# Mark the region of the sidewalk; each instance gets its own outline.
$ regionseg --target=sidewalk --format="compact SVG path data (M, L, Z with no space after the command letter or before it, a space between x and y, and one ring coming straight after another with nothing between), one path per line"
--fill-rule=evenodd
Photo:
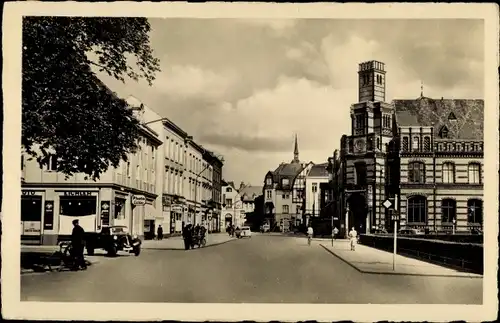
M393 270L393 254L389 252L384 251L358 244L357 243L355 252L350 250L350 245L348 240L335 241L332 248L331 243L321 243L320 245L326 250L335 256L339 258L360 272L374 274L401 275L428 276L453 277L476 278L481 278L484 276L476 274L463 272L407 257L396 255L395 262L395 270Z
M184 250L184 242L182 236L177 236L159 240L146 240L142 242L142 249L171 250ZM237 239L229 236L227 233L209 233L206 238L207 242L205 248L211 246L219 245Z

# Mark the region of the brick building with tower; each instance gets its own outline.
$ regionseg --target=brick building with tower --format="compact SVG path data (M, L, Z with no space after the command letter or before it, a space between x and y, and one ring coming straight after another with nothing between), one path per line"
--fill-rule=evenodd
M331 174L331 185L341 186L342 190L337 190L335 198L340 206L332 209L342 226L346 228L355 227L361 233L379 227L392 228L389 211L382 204L388 198L399 195L400 226L435 231L474 231L482 228L483 162L483 122L484 100L462 99L430 99L421 94L417 99L386 101L386 72L384 62L370 61L359 64L359 101L351 106L351 134L342 136L340 154L337 163L340 167Z

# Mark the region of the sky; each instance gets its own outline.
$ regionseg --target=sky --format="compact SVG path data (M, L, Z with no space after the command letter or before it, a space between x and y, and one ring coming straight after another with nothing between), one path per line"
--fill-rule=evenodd
M159 18L150 20L152 29L150 38L155 57L160 59L161 69L151 87L144 81L127 80L123 83L102 74L97 75L122 98L132 95L162 116L167 117L191 135L195 141L224 157L223 178L230 182L263 185L266 172L276 169L281 162L290 162L293 158L294 137L297 133L301 161L323 163L339 148L341 135L350 133L350 106L358 100L357 64L370 60L378 60L386 64L386 100L419 98L422 84L424 96L434 98L459 98L482 99L484 95L484 27L483 21L458 19L428 20L285 19L281 20L257 19L233 19Z

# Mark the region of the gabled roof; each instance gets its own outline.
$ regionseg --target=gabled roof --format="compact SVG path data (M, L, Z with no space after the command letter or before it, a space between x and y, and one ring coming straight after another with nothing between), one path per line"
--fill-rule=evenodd
M329 177L329 174L327 169L328 165L328 163L324 163L320 164L317 164L313 165L307 176L314 177Z
M303 168L301 164L293 162L291 163L281 163L276 169L273 173L273 180L277 185L277 189L282 189L282 179L287 178L289 181L289 187L285 189L292 189L294 180L296 176L300 173Z
M448 130L448 138L453 139L470 139L483 140L484 132L483 124L484 118L484 100L476 99L433 99L425 97L421 97L413 100L393 100L392 104L395 108L396 112L396 121L399 126L433 126L435 136L439 137L440 130L444 125Z
M252 201L258 196L263 194L263 187L261 186L252 186L248 185L250 186L246 186L239 190L240 195L241 195L243 200L246 201Z

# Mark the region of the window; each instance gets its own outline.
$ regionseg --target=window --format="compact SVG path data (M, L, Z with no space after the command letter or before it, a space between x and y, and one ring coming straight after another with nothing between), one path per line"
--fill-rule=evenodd
M478 163L470 163L468 166L468 180L470 184L477 184L481 183L481 179L480 164Z
M226 192L232 192L232 188L228 187L226 188Z
M266 185L272 185L272 178L268 177L267 179L266 177Z
M272 190L268 190L267 189L266 194L267 199L271 199L272 197Z
M49 171L57 171L57 156L52 154L51 154L47 156L44 161L44 165L46 166L46 170Z
M419 138L418 136L414 136L413 138L412 145L412 150L414 151L418 151L419 149Z
M467 201L468 211L468 223L473 224L482 224L483 207L483 203L481 200L477 199L471 199Z
M285 185L289 185L289 179L288 178L284 178L283 180L282 178L282 185L287 186Z
M25 169L24 168L24 155L21 155L21 170Z
M443 183L454 183L455 181L455 173L454 164L450 162L446 162L448 163L444 163L442 169L442 177Z
M443 199L441 203L441 209L442 213L441 220L442 223L452 223L454 218L455 220L456 218L456 201L451 199Z
M126 203L124 199L117 199L119 198L115 199L115 210L114 219L125 219L125 207Z
M315 193L317 192L317 183L312 183L312 192Z
M369 151L373 150L373 138L368 138L367 145L367 150Z
M226 203L224 204L226 204L226 208L232 208L232 199L226 199Z
M430 148L430 137L426 136L425 138L424 136L424 151L428 151L432 150Z
M289 194L282 194L282 199L289 199L290 195L289 197Z
M422 162L410 162L408 166L408 182L411 183L425 183L425 164Z
M443 126L440 131L439 134L440 137L444 139L448 138L448 130L446 126Z
M408 151L409 144L409 140L408 137L403 137L402 146L402 150L404 151Z
M363 129L365 126L365 120L363 115L359 114L357 114L355 119L356 121L356 128L359 129Z
M409 223L426 223L427 211L426 198L422 196L413 196L408 199L408 204L407 208L408 220Z
M379 151L381 148L381 143L380 138L376 138L376 147Z
M287 205L283 205L282 208L282 213L284 214L288 214L289 212L289 206Z
M366 163L362 162L355 163L356 185L361 186L367 185L366 184L366 178L367 174L366 167Z
M97 213L96 204L96 197L60 197L60 214L68 216L81 216L94 215Z

